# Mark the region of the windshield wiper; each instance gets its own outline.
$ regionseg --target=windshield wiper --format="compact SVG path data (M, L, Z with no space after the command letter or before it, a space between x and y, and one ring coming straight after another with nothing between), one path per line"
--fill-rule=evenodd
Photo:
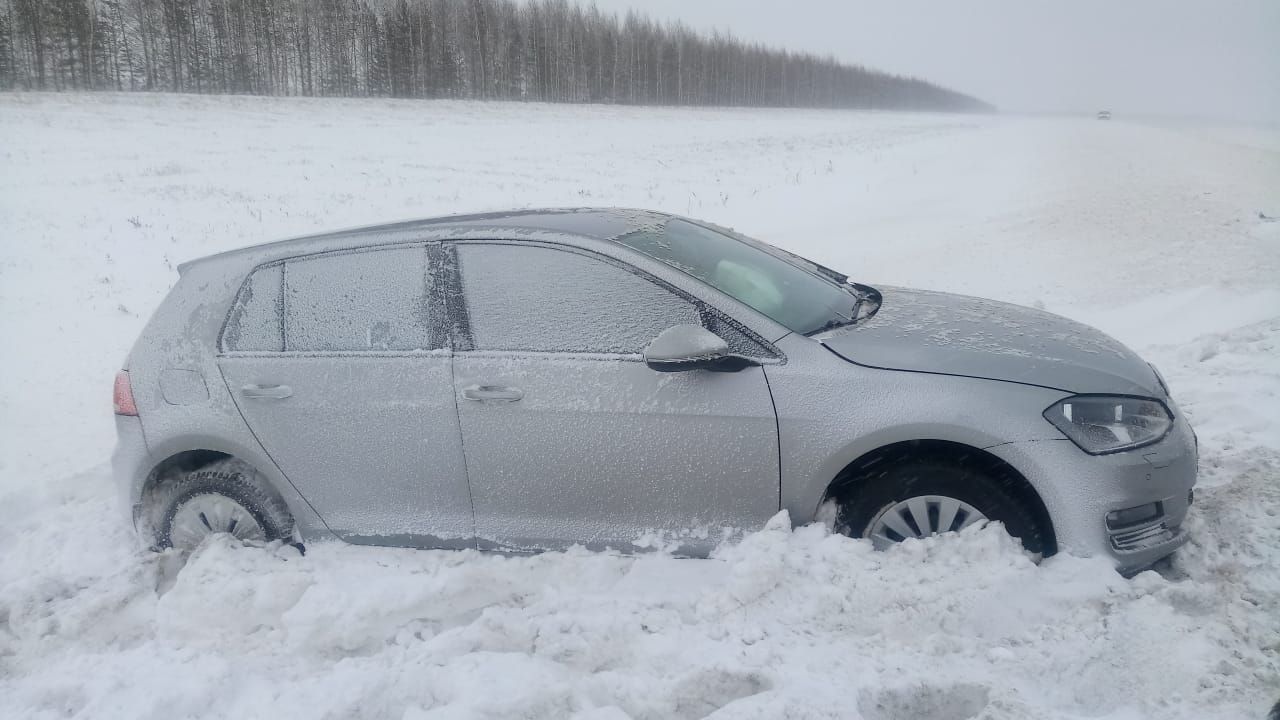
M838 316L830 319L820 326L803 334L809 337L831 330L844 326L852 324L856 322L856 318L846 318Z
M857 283L849 282L848 284L855 297L855 303L852 310L853 322L873 316L880 308L882 301L882 294L873 287ZM868 309L864 317L860 317L859 313L866 305Z
M805 336L812 336L841 327L855 324L860 321L871 317L878 311L882 303L882 296L880 292L872 287L856 283L848 282L847 286L850 292L854 295L855 301L848 318L838 313L819 327L806 333Z

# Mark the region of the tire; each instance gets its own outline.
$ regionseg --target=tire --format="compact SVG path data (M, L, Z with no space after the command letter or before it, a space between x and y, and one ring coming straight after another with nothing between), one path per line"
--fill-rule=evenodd
M879 467L846 485L847 489L838 501L837 530L852 537L871 538L880 518L900 503L915 498L928 498L931 517L937 513L938 500L953 499L976 510L988 520L1001 522L1010 535L1020 540L1025 548L1033 554L1044 555L1049 535L1019 496L1018 488L1011 479L1001 478L977 468L968 468L956 460L937 458L906 458L883 469ZM951 527L962 524L966 510L959 510ZM889 532L889 540L901 540L895 533Z
M180 475L166 484L156 498L155 530L156 548L162 550L175 546L175 519L188 503L217 503L228 508L227 499L239 507L256 523L261 532L252 533L254 539L269 541L290 539L293 533L294 524L292 516L284 502L262 482L250 466L235 460L223 460ZM230 528L220 527L214 528L200 515L209 532L235 532L235 520ZM185 539L188 534L179 532L179 540ZM179 542L180 549L192 549Z

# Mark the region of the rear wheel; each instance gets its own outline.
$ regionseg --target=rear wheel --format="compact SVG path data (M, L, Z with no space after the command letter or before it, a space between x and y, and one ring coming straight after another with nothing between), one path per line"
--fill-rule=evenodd
M851 482L838 502L837 529L850 536L871 539L877 548L883 549L908 538L921 538L948 532L954 532L984 521L998 521L1032 553L1044 554L1047 535L1030 510L1018 498L1017 489L1006 479L942 459L925 459L906 460Z
M226 460L186 473L171 481L157 497L156 543L160 549L172 547L182 550L192 550L211 534L226 533L240 540L263 542L290 538L293 530L293 520L285 503L266 487L249 466L234 460Z

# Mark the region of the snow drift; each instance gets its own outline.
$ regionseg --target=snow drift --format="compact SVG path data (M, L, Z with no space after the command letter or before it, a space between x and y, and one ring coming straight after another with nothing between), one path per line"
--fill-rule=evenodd
M1275 130L1155 127L1064 118L957 117L806 111L642 109L464 103L90 95L0 95L0 338L0 717L597 718L1027 718L1261 718L1280 695L1280 297L1280 205L1280 158ZM1104 560L1057 556L1036 567L995 527L901 545L884 554L815 525L793 529L785 514L706 561L579 551L522 557L313 544L304 557L288 546L259 550L214 539L187 558L143 552L121 520L104 464L112 439L108 402L111 377L147 315L174 280L174 263L222 249L313 230L464 211L572 203L645 206L708 218L809 256L861 280L972 294L1041 307L1098 326L1159 365L1201 437L1202 466L1190 544L1158 569L1124 580Z

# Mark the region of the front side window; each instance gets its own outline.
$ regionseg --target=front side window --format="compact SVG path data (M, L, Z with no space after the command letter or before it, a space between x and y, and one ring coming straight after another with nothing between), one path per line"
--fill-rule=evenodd
M658 227L649 227L618 237L617 242L674 267L728 295L795 332L806 334L852 320L855 298L841 283L823 274L823 270L798 258L788 262L781 251L770 252L761 244L745 241L684 220L670 219Z
M431 346L428 312L429 281L425 248L419 246L330 254L293 259L258 269L241 292L224 336L224 346L230 351L297 351L334 352L430 350Z
M674 325L700 323L700 315L693 303L646 278L604 260L569 251L531 245L491 244L462 244L457 247L465 302L475 349L486 350L636 354L661 332Z

